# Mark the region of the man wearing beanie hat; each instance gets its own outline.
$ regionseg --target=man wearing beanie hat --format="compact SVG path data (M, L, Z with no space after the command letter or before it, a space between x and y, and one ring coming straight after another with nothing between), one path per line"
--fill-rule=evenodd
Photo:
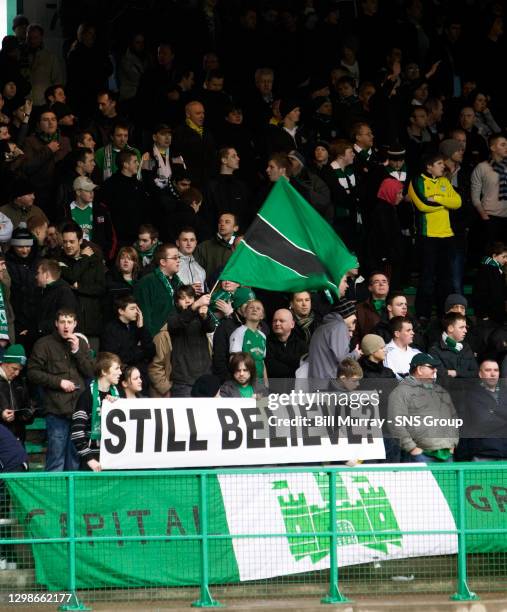
M6 255L6 262L11 281L11 303L15 316L15 325L16 339L23 344L28 352L37 338L37 318L39 303L39 291L35 279L39 260L38 251L33 235L27 229L23 221L13 233L10 248Z
M0 212L6 215L11 221L14 229L18 227L21 222L27 223L28 219L34 216L43 217L47 222L48 220L43 210L34 204L35 198L35 186L30 181L21 178L14 182L10 190L11 201L0 208Z
M395 379L395 374L391 369L384 366L383 362L385 358L385 342L380 336L373 334L366 334L362 340L360 346L362 355L359 361L364 373L364 378L388 378Z
M300 104L295 98L285 98L280 103L280 114L282 118L281 122L277 125L269 125L267 135L268 152L283 152L288 153L293 150L302 150L308 140L303 131L298 125L301 113Z
M363 354L359 360L359 363L363 371L363 377L364 381L362 388L376 392L379 397L379 411L381 419L387 417L387 402L389 394L397 384L396 377L393 371L382 363L385 358L385 342L380 336L373 334L366 334L361 342L361 351ZM387 463L396 463L400 461L400 448L398 442L388 435L384 435L384 444Z
M356 320L356 303L342 298L331 312L324 317L322 324L314 332L309 345L309 378L328 381L336 379L337 372L339 363L348 356L358 360L359 354L357 347L352 352L350 348L351 338L355 330Z
M333 213L329 188L321 178L306 168L305 159L303 155L295 150L291 150L288 155L292 169L290 180L291 185L325 218L331 223L333 219Z
M12 432L22 443L25 439L25 425L34 421L34 411L30 404L30 399L24 378L18 378L26 364L27 359L23 346L15 344L8 346L0 360L0 423Z
M444 304L444 314L457 313L466 316L466 311L468 307L468 301L462 294L451 294L446 297ZM485 343L481 337L480 328L467 316L467 340L475 354L484 351ZM430 320L425 332L426 338L426 345L429 346L439 342L442 332L442 322L441 317L435 317ZM491 330L487 329L486 333Z

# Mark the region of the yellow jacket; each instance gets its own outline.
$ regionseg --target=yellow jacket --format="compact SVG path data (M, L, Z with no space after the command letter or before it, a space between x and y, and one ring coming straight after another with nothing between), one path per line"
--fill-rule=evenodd
M419 227L421 235L428 237L445 238L454 236L449 217L449 210L461 208L461 197L454 189L448 179L444 177L434 178L421 174L410 182L408 193L410 199L419 212ZM429 201L430 197L434 201Z

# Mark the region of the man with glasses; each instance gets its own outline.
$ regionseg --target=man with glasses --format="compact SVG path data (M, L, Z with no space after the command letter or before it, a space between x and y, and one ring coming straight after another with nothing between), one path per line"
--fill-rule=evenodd
M180 256L177 246L171 243L165 243L156 250L154 257L156 267L154 271L143 276L135 288L134 293L138 304L142 312L145 326L153 338L167 321L168 316L174 309L174 295L177 288L183 284L177 274L180 264Z
M388 403L388 427L392 436L399 439L402 455L402 461L428 463L452 461L455 448L459 440L459 421L451 398L448 392L435 383L436 368L440 364L430 354L419 353L411 359L409 375L390 393Z
M360 303L357 308L357 317L356 336L359 343L365 335L371 333L376 325L381 321L387 322L389 318L386 307L386 300L389 293L390 286L388 277L382 272L374 272L370 275L368 286L369 295L368 299Z

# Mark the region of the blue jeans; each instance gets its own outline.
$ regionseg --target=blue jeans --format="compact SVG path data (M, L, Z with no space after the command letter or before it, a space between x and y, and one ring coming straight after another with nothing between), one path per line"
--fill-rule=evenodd
M46 471L74 471L79 469L79 459L74 446L71 440L71 420L64 417L59 417L49 413L46 417L47 440L48 445L46 457Z

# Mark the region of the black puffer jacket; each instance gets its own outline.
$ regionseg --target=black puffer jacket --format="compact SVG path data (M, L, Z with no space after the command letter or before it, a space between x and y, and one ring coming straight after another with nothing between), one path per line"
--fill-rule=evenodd
M24 258L16 254L12 247L6 254L6 263L9 274L11 278L11 304L13 308L15 316L15 325L16 335L25 330L35 332L39 302L40 292L37 287L35 277L39 260L37 247L33 246L28 257Z

